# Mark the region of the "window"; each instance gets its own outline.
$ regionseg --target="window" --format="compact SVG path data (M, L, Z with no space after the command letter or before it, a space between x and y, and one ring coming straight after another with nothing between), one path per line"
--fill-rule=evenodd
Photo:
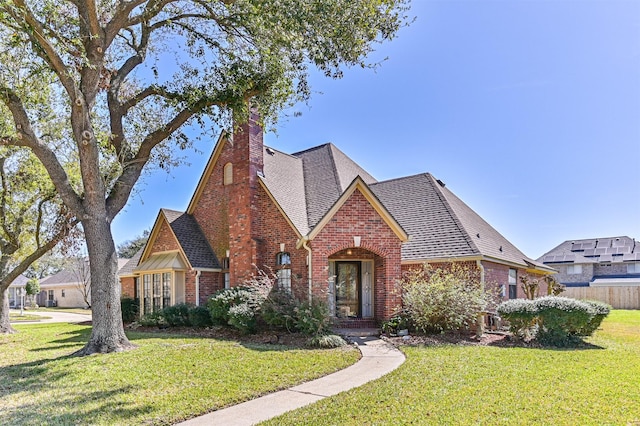
M49 301L53 301L54 299L54 290L48 290L48 299Z
M151 279L151 275L143 275L143 292L144 292L143 296L144 314L152 313L152 305L151 300L152 296Z
M570 275L574 275L581 274L582 272L582 265L578 264L576 265L568 265L567 268L567 274Z
M222 268L224 280L224 288L229 290L230 286L230 275L229 271L230 261L229 257L226 257L222 259Z
M224 165L223 174L223 185L229 185L233 183L233 165L232 163L228 163Z
M291 263L291 258L289 252L279 252L276 256L276 264L278 268L276 272L277 280L277 284L280 289L291 293L291 271L290 267Z
M627 265L627 272L631 274L632 273L640 273L640 263L631 263Z
M61 292L61 297L64 298L65 296L65 289L62 289Z
M172 281L173 277L171 272L166 272L162 273L146 274L142 276L143 284L143 314L148 314L152 312L156 312L166 307L171 306L172 302Z
M509 299L516 299L517 297L517 273L516 269L509 269L508 283L509 285Z

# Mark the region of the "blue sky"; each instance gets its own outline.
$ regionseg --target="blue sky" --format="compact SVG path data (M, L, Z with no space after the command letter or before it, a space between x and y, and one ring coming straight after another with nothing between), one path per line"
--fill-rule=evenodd
M266 144L285 152L295 152L330 141L381 181L429 171L528 256L536 258L565 240L626 235L640 240L640 1L434 1L414 0L411 12L417 19L391 42L378 47L372 61L388 58L378 70L349 69L342 80L330 80L315 74L311 81L316 93L308 105L298 105L293 109L302 116L281 121L276 134L265 135ZM117 245L151 227L161 207L184 211L216 140L207 138L195 145L203 153L187 152L189 164L173 170L170 176L160 170L146 176L139 186L140 191L112 224Z

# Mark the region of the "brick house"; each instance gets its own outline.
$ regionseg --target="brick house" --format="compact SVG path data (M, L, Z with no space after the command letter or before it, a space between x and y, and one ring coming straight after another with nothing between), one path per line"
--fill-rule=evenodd
M455 261L467 262L477 269L482 280L500 285L504 297L522 297L516 278L521 274L546 275L556 271L527 257L445 187L444 183L427 173L379 182L331 143L288 155L263 145L263 132L253 118L235 134L220 136L185 213L164 209L159 212L146 247L121 270L122 293L140 299L143 313L180 302L202 305L215 290L240 284L261 268L269 268L277 274L280 286L290 290L299 301L314 298L326 301L333 316L362 324L383 320L393 315L402 306L398 281L404 271L427 262L439 264Z
M539 261L554 268L558 271L557 278L560 283L568 287L593 287L640 286L640 243L634 239L626 236L597 238L565 241L540 257Z

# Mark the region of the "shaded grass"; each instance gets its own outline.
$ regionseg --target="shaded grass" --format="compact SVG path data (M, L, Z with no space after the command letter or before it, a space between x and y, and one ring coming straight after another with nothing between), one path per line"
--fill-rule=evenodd
M376 381L302 409L284 415L265 423L271 425L293 425L309 423L316 425L342 424L356 425L437 424L544 424L565 425L640 424L640 311L613 311L596 334L589 341L594 349L563 350L451 345L402 348L408 359L399 369Z
M243 345L237 342L172 335L128 333L129 338L137 345L138 349L121 353L83 357L68 357L70 353L81 348L88 338L91 327L67 324L17 325L18 334L0 337L0 423L28 425L109 424L169 424L233 404L344 368L356 361L359 355L353 348L332 350L312 350L274 345Z

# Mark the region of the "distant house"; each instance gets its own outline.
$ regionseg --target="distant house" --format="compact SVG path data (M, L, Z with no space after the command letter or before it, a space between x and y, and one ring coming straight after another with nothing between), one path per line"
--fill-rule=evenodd
M263 145L263 132L254 117L233 136L224 133L220 136L185 212L163 209L159 212L145 248L121 272L122 294L140 299L142 314L181 302L203 304L211 294L220 289L241 284L259 269L271 268L277 276L278 285L300 300L314 298L327 302L332 316L356 326L387 319L401 308L401 293L398 282L403 272L426 263L443 264L453 261L464 262L477 269L482 280L499 285L505 298L523 296L518 284L518 275L550 275L554 270L526 256L450 191L443 182L426 173L380 182L331 143L292 154L284 153Z
M557 278L560 283L568 287L605 287L628 286L640 286L640 242L627 236L598 238L565 241L539 258L539 261L558 270Z
M90 281L89 260L86 258L72 261L69 265L57 273L41 280L40 283L41 292L37 295L37 303L39 306L73 308L84 308L88 307L84 297L85 293L90 303ZM118 264L119 268L128 262L128 259L119 259Z
M8 294L9 304L10 308L20 308L22 301L21 294L21 290L25 288L27 283L29 280L26 276L21 275L9 285L8 290ZM28 305L26 299L25 301L25 305Z

